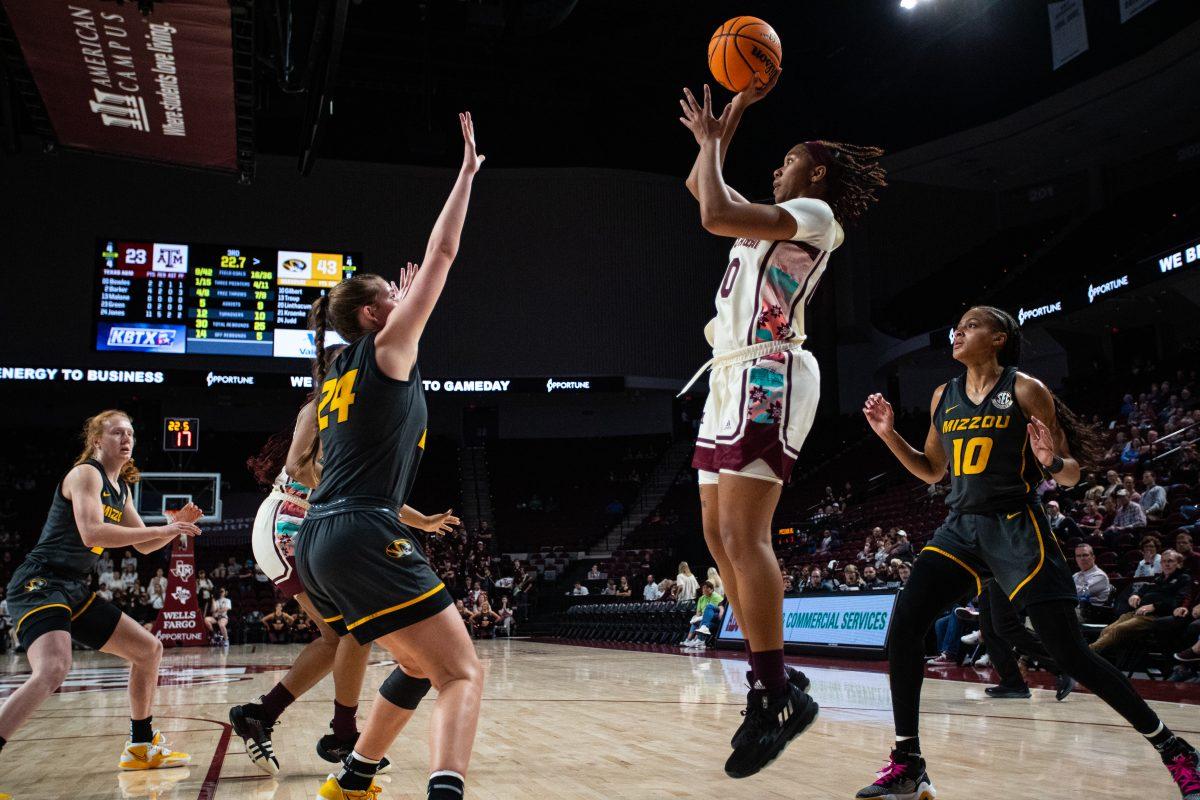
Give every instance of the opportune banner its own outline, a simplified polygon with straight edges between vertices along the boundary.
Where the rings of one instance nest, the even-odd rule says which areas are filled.
[[[237,168],[231,15],[228,0],[177,0],[156,3],[150,15],[143,16],[135,2],[120,4],[103,0],[0,0],[17,34],[21,52],[36,83],[58,142],[67,147],[170,163],[228,170]]]

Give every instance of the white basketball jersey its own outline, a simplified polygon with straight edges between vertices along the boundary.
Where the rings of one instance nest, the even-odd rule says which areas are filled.
[[[792,240],[772,241],[738,238],[731,249],[729,262],[715,299],[717,315],[706,327],[706,335],[716,354],[770,340],[787,340],[805,335],[804,308],[812,295],[827,265],[830,253],[843,243],[844,234],[829,205],[820,199],[797,198],[778,205],[796,219],[797,230]]]

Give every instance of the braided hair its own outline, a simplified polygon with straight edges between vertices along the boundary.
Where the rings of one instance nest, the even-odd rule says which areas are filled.
[[[1092,469],[1103,460],[1105,452],[1104,442],[1099,432],[1070,409],[1057,394],[1051,392],[1057,423],[1064,433],[1071,453],[1083,470]],[[975,306],[974,310],[982,312],[991,324],[991,330],[1005,334],[1005,340],[996,356],[1001,367],[1018,366],[1022,352],[1022,337],[1018,321],[1008,312],[992,306]]]
[[[838,222],[853,222],[860,218],[872,204],[878,202],[877,191],[887,186],[886,171],[878,160],[885,153],[880,147],[866,146],[817,139],[804,145],[816,162],[826,166],[828,174],[825,200],[829,203]]]
[[[352,343],[363,337],[367,332],[360,322],[358,310],[377,301],[385,284],[380,276],[370,273],[359,273],[335,286],[312,303],[308,318],[309,327],[314,333],[315,358],[313,364],[313,382],[314,396],[321,391],[331,362],[337,353],[336,349],[326,347],[325,341],[328,330],[333,330],[347,342]],[[307,458],[316,465],[319,442],[319,435],[314,441]]]

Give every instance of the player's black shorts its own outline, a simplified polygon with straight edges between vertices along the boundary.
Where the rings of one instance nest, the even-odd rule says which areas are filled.
[[[363,503],[336,501],[311,507],[295,540],[297,569],[310,598],[325,620],[340,636],[350,632],[361,644],[434,616],[453,603],[449,592],[430,566],[417,536],[399,521],[396,509]]]
[[[97,596],[84,580],[57,574],[38,562],[26,561],[15,572],[7,587],[7,600],[9,613],[14,622],[19,641],[26,650],[43,634],[57,630],[67,631],[77,642],[98,650],[108,641],[118,624],[122,613],[117,607]]]
[[[1033,603],[1064,599],[1076,600],[1076,593],[1071,571],[1043,510],[1037,506],[1023,505],[1006,512],[982,514],[968,514],[952,511],[923,550],[923,557],[931,551],[952,560],[972,574],[981,592],[984,579],[994,578],[998,586],[1019,610]]]

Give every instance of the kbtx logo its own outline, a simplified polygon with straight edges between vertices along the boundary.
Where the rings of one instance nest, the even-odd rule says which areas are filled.
[[[177,332],[174,328],[143,328],[119,326],[114,325],[109,329],[108,346],[133,347],[137,348],[154,349],[169,347],[174,344]]]

